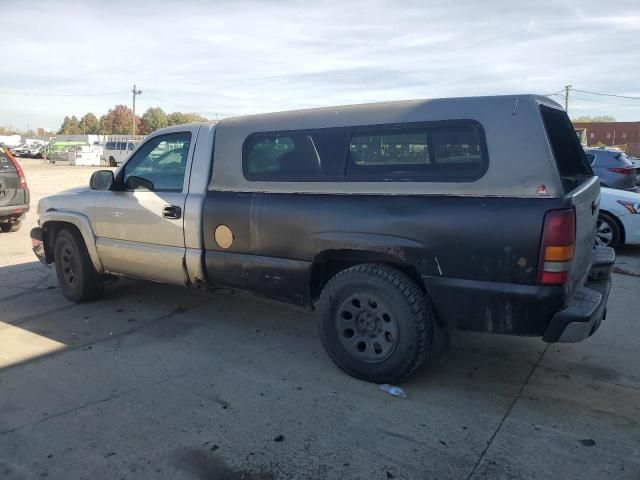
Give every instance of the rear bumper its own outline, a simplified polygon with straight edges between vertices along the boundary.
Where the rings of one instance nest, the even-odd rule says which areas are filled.
[[[32,243],[32,247],[33,251],[36,256],[44,265],[48,265],[43,239],[43,231],[41,227],[36,227],[31,230],[30,235]]]
[[[607,247],[595,248],[588,282],[567,296],[566,286],[551,286],[490,282],[442,277],[422,276],[425,287],[437,316],[450,327],[471,331],[513,335],[542,337],[546,342],[573,342],[582,340],[595,332],[606,313],[606,305],[611,283],[610,274],[615,258],[613,250]]]
[[[588,280],[585,285],[575,289],[572,293],[563,309],[556,313],[551,319],[543,337],[544,341],[552,343],[556,342],[571,343],[579,342],[591,336],[599,327],[601,323],[606,317],[606,307],[611,285],[610,273],[615,259],[615,254],[612,248],[605,247],[599,247],[594,250],[593,260]]]
[[[22,216],[27,212],[28,212],[30,207],[29,204],[22,204],[19,205],[0,206],[0,218],[18,218]]]

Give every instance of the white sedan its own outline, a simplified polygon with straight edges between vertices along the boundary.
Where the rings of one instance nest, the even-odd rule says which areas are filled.
[[[640,244],[640,194],[609,188],[601,188],[601,192],[600,211],[596,228],[596,244],[614,247],[623,244]]]

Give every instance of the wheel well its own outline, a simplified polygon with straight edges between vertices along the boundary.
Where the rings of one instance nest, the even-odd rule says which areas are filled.
[[[411,278],[422,291],[425,292],[424,284],[420,275],[412,265],[406,263],[400,258],[396,256],[380,252],[355,250],[333,250],[320,253],[315,257],[312,265],[310,283],[310,292],[312,302],[318,299],[322,290],[328,281],[334,276],[341,271],[356,265],[366,263],[373,263],[384,264],[395,268],[401,271]]]
[[[60,221],[52,221],[46,223],[43,228],[44,232],[43,236],[45,253],[47,263],[53,263],[55,260],[55,240],[59,232],[63,229],[75,230],[78,234],[82,234],[77,227],[71,223]]]
[[[606,214],[608,216],[615,222],[619,229],[620,233],[620,237],[619,244],[624,244],[625,242],[625,231],[624,226],[615,215],[606,210],[605,210],[600,209],[600,213]]]

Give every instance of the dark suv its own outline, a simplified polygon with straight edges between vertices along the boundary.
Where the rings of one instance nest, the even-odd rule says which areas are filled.
[[[7,151],[5,147],[0,147],[0,230],[3,232],[16,232],[20,227],[25,214],[29,209],[29,204],[30,196],[23,170],[13,156]]]

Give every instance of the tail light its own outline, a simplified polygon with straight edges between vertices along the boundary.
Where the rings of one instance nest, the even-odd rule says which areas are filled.
[[[10,153],[5,149],[5,153],[10,162],[12,163],[18,175],[19,179],[19,189],[27,189],[27,184],[23,169],[11,153]]]
[[[541,246],[539,274],[539,283],[545,285],[562,285],[568,281],[575,247],[575,213],[573,209],[565,210],[551,210],[545,216]]]
[[[607,168],[608,171],[622,174],[626,175],[630,175],[635,173],[635,168],[631,167],[613,167],[611,168]]]

